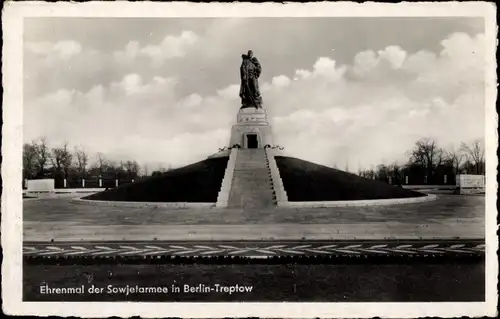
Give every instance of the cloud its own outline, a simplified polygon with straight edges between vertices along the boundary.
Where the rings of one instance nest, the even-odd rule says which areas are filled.
[[[390,46],[376,53],[369,50],[357,54],[348,70],[357,76],[353,79],[346,77],[343,67],[336,71],[334,61],[320,57],[311,70],[297,70],[295,78],[288,91],[270,91],[266,103],[274,106],[274,129],[277,141],[291,153],[310,160],[330,165],[335,163],[341,167],[348,161],[351,168],[360,165],[365,168],[378,163],[396,160],[405,161],[406,152],[419,137],[432,136],[444,147],[484,136],[484,39],[481,34],[472,37],[461,34],[452,34],[442,41],[443,49],[439,55],[423,50],[410,54],[397,46]],[[321,76],[326,74],[337,74],[336,82],[328,84],[327,78]]]
[[[290,80],[287,76],[283,75],[281,75],[272,78],[272,84],[277,87],[287,87],[289,84],[290,86]]]
[[[442,50],[435,53],[425,49],[409,52],[397,45],[390,45],[381,50],[366,50],[353,55],[350,64],[340,64],[331,57],[321,55],[307,67],[302,66],[283,74],[275,74],[261,81],[264,103],[272,123],[276,142],[285,148],[290,155],[329,165],[335,164],[342,168],[347,164],[351,169],[406,159],[405,153],[418,138],[432,135],[443,147],[484,136],[484,36],[453,33],[441,42]],[[29,141],[42,135],[55,143],[62,143],[64,139],[76,145],[87,145],[91,152],[101,151],[117,158],[127,156],[142,162],[162,162],[178,166],[201,159],[228,143],[230,129],[240,105],[238,83],[228,84],[206,95],[196,90],[184,93],[178,88],[189,79],[177,74],[145,76],[137,69],[132,69],[113,81],[96,85],[87,90],[61,89],[27,101],[25,107],[25,139]],[[168,59],[178,55],[199,39],[195,36],[183,33],[157,44],[157,49],[146,50],[137,43],[130,42],[121,52],[122,57],[134,57]],[[41,54],[56,46],[43,45],[33,49]],[[177,48],[168,48],[162,43],[176,43]]]
[[[406,58],[407,54],[407,53],[398,46],[389,46],[385,48],[385,49],[378,52],[379,58],[388,62],[392,68],[397,69],[401,67]]]
[[[45,42],[30,42],[26,43],[26,48],[33,53],[38,55],[47,56],[55,56],[60,59],[67,59],[82,52],[82,48],[81,44],[75,41],[67,40],[69,41],[59,41],[55,43]]]
[[[310,77],[311,76],[311,72],[307,70],[303,69],[299,69],[295,71],[295,74],[294,81],[297,81],[301,79],[306,79]]]
[[[66,65],[67,69],[72,69],[74,60],[83,55],[83,49],[80,43],[72,40],[67,40],[63,41],[59,41],[54,43],[43,41],[45,42],[27,42],[25,45],[25,50],[28,63],[24,66],[35,71],[34,74],[38,74],[39,71],[48,71],[53,68],[62,65]],[[86,53],[89,57],[96,52],[92,50],[88,50]],[[79,71],[78,74],[82,74]]]
[[[337,81],[342,79],[346,71],[346,67],[343,66],[339,68],[336,67],[336,61],[331,59],[327,57],[320,57],[313,66],[313,70],[312,75],[322,77],[325,79],[332,81]]]
[[[132,63],[136,58],[143,57],[149,58],[154,66],[159,66],[163,64],[165,60],[184,57],[188,51],[199,39],[198,35],[191,31],[183,31],[179,36],[172,35],[168,35],[158,44],[141,47],[137,41],[130,41],[123,50],[115,51],[114,56],[117,61],[123,63]]]
[[[96,86],[85,92],[62,89],[39,98],[25,106],[25,139],[28,141],[44,135],[55,146],[67,141],[75,145],[85,145],[91,153],[104,152],[112,159],[118,160],[123,156],[137,160],[142,163],[155,162],[163,162],[177,166],[203,158],[226,144],[233,114],[230,109],[234,112],[238,109],[238,105],[231,105],[224,96],[217,95],[201,97],[198,93],[183,97],[176,94],[177,79],[157,77],[147,81],[137,74],[127,74],[119,81],[113,82],[106,86]]]
[[[379,62],[379,60],[377,56],[374,51],[368,50],[370,51],[364,51],[359,53],[354,57],[354,61],[353,72],[359,75],[364,75],[370,72],[375,68],[376,68]]]
[[[229,85],[229,86],[223,89],[217,91],[217,94],[222,97],[229,100],[233,100],[238,98],[239,94],[240,86],[236,84],[232,84],[234,85]]]

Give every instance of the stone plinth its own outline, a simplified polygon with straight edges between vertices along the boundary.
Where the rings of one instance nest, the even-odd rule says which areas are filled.
[[[266,145],[273,146],[274,144],[271,127],[267,119],[267,114],[264,108],[257,109],[255,108],[244,108],[239,110],[237,117],[237,124],[232,127],[229,146],[240,145],[241,148],[264,148]]]
[[[27,185],[27,189],[28,193],[47,192],[54,192],[55,190],[55,180],[53,179],[40,179],[36,180],[28,180]]]
[[[456,184],[457,190],[459,194],[470,194],[485,193],[485,175],[473,175],[461,174],[456,177]]]

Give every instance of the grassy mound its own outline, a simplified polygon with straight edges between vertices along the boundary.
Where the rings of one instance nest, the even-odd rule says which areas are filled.
[[[117,201],[154,202],[211,202],[215,203],[221,186],[228,160],[228,157],[221,157],[202,161],[149,178],[138,182],[121,186],[85,197],[84,199],[94,200]]]
[[[349,173],[295,158],[279,156],[275,157],[277,164],[289,201],[331,201],[354,200],[388,199],[393,198],[403,198],[425,196],[425,194],[390,185],[383,182],[368,179]]]

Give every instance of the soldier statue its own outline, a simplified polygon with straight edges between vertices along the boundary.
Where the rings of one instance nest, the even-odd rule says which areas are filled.
[[[258,83],[258,79],[261,73],[261,66],[257,58],[253,56],[253,53],[250,49],[247,54],[242,54],[242,63],[240,69],[241,84],[239,96],[240,96],[242,103],[241,108],[253,107],[258,108],[263,108],[262,98],[260,92]]]

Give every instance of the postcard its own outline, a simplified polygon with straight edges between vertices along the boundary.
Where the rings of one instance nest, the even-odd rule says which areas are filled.
[[[497,303],[497,150],[496,6],[484,2],[404,3],[152,3],[106,2],[68,3],[7,2],[3,11],[3,80],[4,96],[2,140],[2,291],[4,312],[14,315],[101,317],[117,316],[213,318],[232,317],[328,318],[496,316]]]

